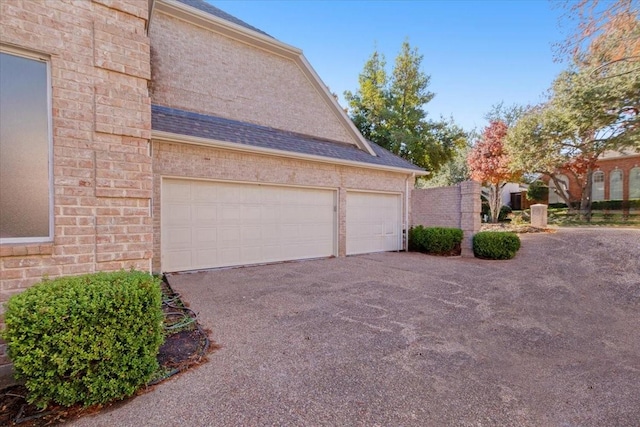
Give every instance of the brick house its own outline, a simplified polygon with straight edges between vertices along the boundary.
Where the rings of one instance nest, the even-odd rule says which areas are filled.
[[[0,303],[44,277],[132,268],[156,272],[176,271],[404,249],[414,177],[425,172],[364,139],[298,49],[286,44],[200,0],[86,0],[70,2],[25,0],[20,2],[0,1],[1,130],[0,151]]]
[[[607,152],[598,160],[596,168],[592,176],[592,192],[591,201],[640,199],[640,153],[629,151],[621,152]],[[570,193],[579,198],[581,191],[578,184],[568,173],[558,175],[559,180],[568,188]],[[549,186],[549,203],[565,203],[555,190],[555,185],[553,181],[547,181]]]

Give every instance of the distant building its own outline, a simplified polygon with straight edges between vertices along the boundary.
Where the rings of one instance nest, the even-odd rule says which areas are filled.
[[[592,188],[591,201],[640,199],[640,152],[623,151],[621,152],[607,152],[600,159],[592,176]],[[580,189],[577,182],[570,174],[558,174],[558,180],[569,188],[570,193],[574,195],[580,195]],[[558,203],[564,203],[563,199],[559,196],[554,182],[549,180],[549,204]]]

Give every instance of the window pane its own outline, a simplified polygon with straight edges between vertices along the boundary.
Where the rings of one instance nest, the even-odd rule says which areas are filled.
[[[49,161],[47,63],[5,53],[0,53],[0,238],[8,238],[49,237],[50,204],[49,199]]]
[[[630,196],[629,194],[630,199],[640,199],[640,167],[635,167],[630,171],[629,186],[629,190]]]
[[[604,172],[598,171],[593,173],[592,178],[592,201],[597,201],[604,200]]]
[[[613,170],[610,175],[610,200],[623,200],[623,176],[621,170]]]
[[[549,185],[549,201],[548,199],[549,204],[561,203],[565,203],[565,201],[560,195],[561,190],[556,188],[555,182],[550,178]],[[569,181],[567,176],[561,174],[557,175],[557,179],[561,187],[562,191],[566,192],[568,188],[568,183]]]

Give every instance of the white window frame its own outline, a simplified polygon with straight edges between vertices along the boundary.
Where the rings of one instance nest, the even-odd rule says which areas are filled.
[[[640,198],[640,166],[634,166],[629,173],[629,199]],[[638,197],[632,197],[636,195]],[[632,185],[635,184],[635,186]]]
[[[598,171],[593,172],[592,179],[591,197],[591,201],[601,201],[605,200],[605,175],[603,171],[598,170]],[[600,184],[602,188],[598,187],[598,198],[596,198],[596,183]],[[596,177],[602,177],[602,180],[596,181]]]
[[[624,178],[622,170],[616,168],[608,174],[610,175],[609,179],[609,200],[623,200],[624,196]],[[614,182],[620,186],[616,190],[616,192],[619,192],[619,197],[614,197]],[[616,182],[613,180],[619,178]]]
[[[47,120],[48,128],[47,132],[48,146],[48,177],[49,181],[48,185],[49,189],[49,236],[27,237],[0,238],[0,244],[15,244],[46,243],[53,242],[54,238],[54,188],[53,184],[54,180],[53,173],[53,131],[52,108],[52,91],[51,68],[51,59],[49,55],[23,49],[16,47],[4,45],[0,45],[0,53],[8,54],[45,63],[46,67],[47,109]]]

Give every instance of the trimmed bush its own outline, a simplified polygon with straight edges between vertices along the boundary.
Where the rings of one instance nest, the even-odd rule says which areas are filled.
[[[5,328],[1,336],[6,340],[8,354],[14,365],[17,379],[23,379],[29,392],[28,401],[42,407],[52,402],[67,406],[80,403],[86,406],[123,398],[131,395],[141,386],[145,384],[158,367],[156,357],[163,338],[160,281],[146,273],[120,271],[46,280],[10,298],[6,305]]]
[[[473,240],[473,249],[475,257],[486,259],[495,259],[504,260],[513,258],[521,245],[520,237],[516,233],[508,232],[483,231],[474,235]]]
[[[628,200],[616,200],[596,201],[592,202],[592,210],[619,210],[640,209],[640,199],[632,199]]]
[[[409,237],[409,245],[411,250],[439,255],[447,255],[455,253],[459,253],[463,235],[462,230],[457,228],[437,227],[423,227],[422,225],[410,228]]]
[[[511,207],[507,205],[503,205],[500,210],[498,218],[499,223],[500,222],[511,221],[508,217],[508,215],[512,213],[512,209]]]

